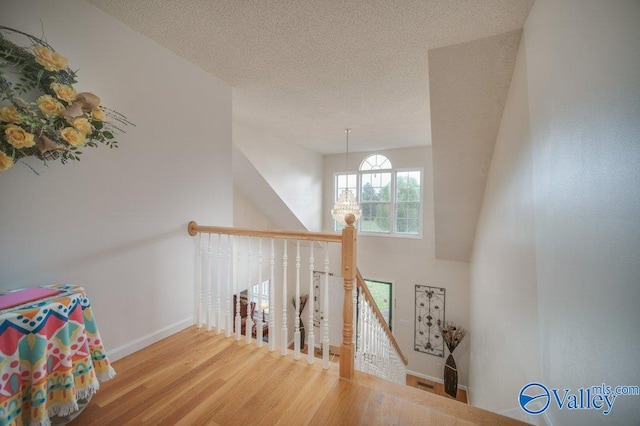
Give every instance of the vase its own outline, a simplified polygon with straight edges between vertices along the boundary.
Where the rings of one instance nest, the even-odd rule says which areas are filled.
[[[458,376],[457,369],[452,353],[450,353],[446,361],[444,369],[444,383],[445,393],[456,399],[457,394]]]
[[[305,336],[305,329],[304,324],[300,318],[300,328],[299,326],[300,334],[300,347],[301,349],[304,348]]]

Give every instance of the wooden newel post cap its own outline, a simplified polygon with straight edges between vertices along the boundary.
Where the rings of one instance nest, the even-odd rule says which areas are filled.
[[[197,235],[197,230],[196,232],[195,228],[197,225],[198,224],[194,221],[190,221],[188,224],[188,232],[190,236],[194,236]]]
[[[347,226],[353,226],[353,225],[356,220],[355,215],[351,213],[350,213],[345,216],[345,221]]]

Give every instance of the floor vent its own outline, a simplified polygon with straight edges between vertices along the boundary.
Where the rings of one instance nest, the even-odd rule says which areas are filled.
[[[433,390],[434,388],[433,384],[426,383],[418,381],[418,387],[423,388],[429,389]]]

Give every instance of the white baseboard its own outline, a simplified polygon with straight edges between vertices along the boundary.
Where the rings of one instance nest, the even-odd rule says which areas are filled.
[[[108,350],[108,357],[110,362],[114,362],[142,349],[167,337],[185,329],[193,325],[195,320],[193,316],[185,319],[156,331],[147,335],[134,340],[133,341],[110,350]]]
[[[443,379],[438,378],[430,376],[424,374],[409,370],[407,370],[407,374],[409,374],[423,379],[432,381],[434,382],[443,384],[444,383]],[[458,385],[458,387],[466,392],[468,391],[467,386],[463,385]]]

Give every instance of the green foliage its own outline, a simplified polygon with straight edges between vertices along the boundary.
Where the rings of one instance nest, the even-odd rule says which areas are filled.
[[[420,183],[413,177],[399,174],[396,180],[395,197],[396,202],[395,221],[395,232],[415,234],[419,233],[420,215]],[[362,197],[363,203],[363,222],[361,225],[363,231],[372,232],[390,232],[391,228],[391,214],[390,207],[391,191],[390,184],[385,185],[378,193],[372,192],[373,188],[367,188],[368,183],[364,185]],[[366,203],[366,201],[379,201],[374,203]]]
[[[398,176],[396,187],[396,232],[401,233],[407,233],[416,234],[419,232],[420,198],[420,186],[416,179],[412,177],[402,176]]]

